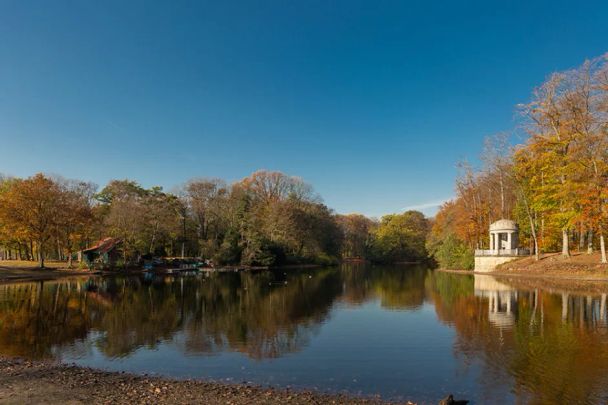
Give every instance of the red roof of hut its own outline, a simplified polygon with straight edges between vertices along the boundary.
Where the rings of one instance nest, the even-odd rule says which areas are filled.
[[[87,249],[83,250],[84,253],[91,252],[103,253],[107,253],[122,242],[122,240],[118,238],[107,237],[97,242],[97,244]]]

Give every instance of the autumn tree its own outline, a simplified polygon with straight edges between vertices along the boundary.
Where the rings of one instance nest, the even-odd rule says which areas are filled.
[[[194,223],[196,227],[196,236],[199,248],[199,255],[214,253],[221,243],[221,240],[226,229],[225,212],[228,207],[228,197],[229,191],[228,187],[224,181],[220,179],[192,179],[182,189],[181,193],[184,203],[187,207]]]
[[[566,107],[571,118],[570,128],[573,133],[577,134],[572,149],[572,159],[574,163],[573,177],[576,185],[575,192],[577,201],[579,205],[579,220],[595,230],[599,234],[600,240],[601,259],[602,263],[607,263],[604,236],[606,213],[605,202],[607,197],[608,179],[608,111],[606,107],[608,99],[608,89],[605,84],[608,73],[608,64],[605,58],[600,58],[595,60],[589,61],[571,73],[572,90],[566,101]]]
[[[360,214],[350,214],[346,215],[341,215],[337,216],[337,220],[342,232],[343,238],[342,256],[345,258],[366,258],[368,254],[368,250],[372,239],[372,233],[377,224],[372,220]]]
[[[530,102],[518,107],[524,118],[524,128],[528,137],[524,143],[511,149],[504,134],[486,140],[482,159],[483,165],[480,171],[465,163],[460,165],[461,171],[456,182],[456,197],[453,202],[443,205],[437,215],[428,244],[431,252],[440,253],[444,241],[451,237],[453,248],[458,252],[462,241],[472,251],[487,245],[487,228],[495,220],[503,217],[516,219],[520,226],[520,242],[529,243],[537,261],[543,251],[551,251],[561,246],[562,256],[569,257],[571,240],[578,233],[580,250],[586,236],[589,247],[594,245],[592,236],[598,235],[602,262],[606,262],[605,233],[608,218],[606,204],[608,193],[608,62],[604,56],[586,62],[576,69],[552,74],[542,85],[535,89]]]
[[[550,226],[554,223],[562,229],[562,255],[569,256],[569,233],[578,222],[599,233],[602,241],[604,226],[602,216],[604,201],[603,193],[606,183],[604,170],[606,145],[606,114],[602,101],[606,91],[602,86],[602,79],[606,74],[606,58],[599,58],[585,63],[578,68],[554,74],[534,92],[533,100],[523,107],[523,112],[530,119],[527,129],[530,136],[525,146],[531,166],[529,182],[535,192],[536,204],[542,215],[542,222]],[[605,248],[602,256],[604,261]]]
[[[44,268],[46,251],[48,247],[47,243],[52,239],[61,223],[61,219],[68,208],[65,204],[60,186],[49,178],[40,173],[27,179],[12,182],[6,191],[0,194],[0,223],[9,230],[34,242],[37,248],[40,268]]]
[[[514,152],[513,178],[518,198],[515,208],[514,217],[520,225],[520,229],[524,235],[529,234],[533,245],[533,250],[536,260],[540,260],[541,250],[541,239],[538,232],[539,228],[539,222],[543,212],[542,200],[539,195],[535,191],[535,184],[538,180],[534,161],[530,152],[527,148],[519,148]]]
[[[484,199],[487,200],[488,224],[500,219],[510,219],[516,202],[516,197],[515,188],[512,175],[512,152],[508,134],[504,133],[499,134],[485,138],[481,159],[483,163],[483,167],[481,171],[481,175],[478,181],[482,189],[482,193],[485,194]]]
[[[433,221],[427,239],[426,246],[429,254],[435,258],[441,268],[463,270],[468,269],[472,269],[474,262],[473,252],[477,242],[477,237],[471,217],[463,199],[460,197],[442,204]]]
[[[95,184],[76,180],[69,180],[60,178],[54,180],[60,188],[60,196],[61,200],[59,203],[62,208],[59,215],[56,233],[56,237],[59,247],[58,258],[62,259],[63,254],[67,255],[68,261],[68,267],[72,267],[72,263],[74,252],[80,248],[84,248],[92,232],[94,218],[92,209],[93,197],[97,187]]]
[[[112,180],[95,198],[101,203],[100,211],[103,218],[104,228],[109,235],[120,238],[123,242],[123,252],[125,264],[144,254],[159,255],[166,255],[168,249],[173,255],[177,240],[183,238],[183,225],[184,211],[183,202],[176,196],[170,193],[165,193],[161,187],[143,188],[136,182],[128,180]]]
[[[523,107],[523,111],[530,120],[528,131],[531,138],[530,143],[535,144],[533,148],[536,154],[533,158],[541,164],[542,190],[551,207],[551,216],[558,222],[562,232],[562,255],[570,257],[569,238],[569,231],[572,227],[577,208],[575,193],[575,183],[573,174],[576,165],[572,157],[572,146],[580,134],[572,130],[573,120],[572,112],[569,108],[568,103],[573,96],[572,79],[572,72],[554,74],[544,83],[534,91],[532,101]]]

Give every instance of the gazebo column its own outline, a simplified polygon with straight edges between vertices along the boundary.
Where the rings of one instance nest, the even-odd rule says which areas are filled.
[[[518,234],[518,229],[517,225],[514,221],[506,219],[501,219],[491,224],[489,229],[490,237],[490,254],[495,256],[508,255],[516,255],[519,253],[518,248],[519,241]]]

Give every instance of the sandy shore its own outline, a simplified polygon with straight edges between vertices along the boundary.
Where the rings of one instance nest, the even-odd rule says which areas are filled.
[[[268,388],[247,384],[229,384],[199,380],[180,380],[103,371],[45,361],[30,361],[0,357],[0,404],[24,404],[28,403],[45,404],[89,404],[93,403],[114,404],[203,404],[389,404],[378,398],[364,398],[340,394],[323,394],[311,391]]]

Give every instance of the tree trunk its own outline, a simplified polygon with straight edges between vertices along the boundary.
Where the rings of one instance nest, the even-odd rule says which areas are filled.
[[[588,234],[587,243],[587,254],[592,254],[593,252],[593,232],[591,229]]]
[[[39,241],[38,246],[39,263],[39,267],[42,269],[46,268],[45,267],[44,262],[43,243]]]
[[[535,219],[533,216],[529,206],[528,201],[522,188],[520,187],[522,199],[523,200],[527,215],[530,223],[531,231],[531,235],[533,240],[534,246],[534,253],[536,261],[540,260],[540,255],[538,239],[536,230],[536,226]],[[533,213],[536,214],[536,212]]]
[[[185,252],[186,232],[186,217],[185,214],[182,218],[182,222],[183,228],[182,241],[181,254],[182,260],[185,256]]]
[[[158,228],[159,225],[158,222],[156,222],[154,228],[149,249],[149,254],[153,255],[155,241]]]
[[[566,257],[570,257],[569,243],[569,239],[568,230],[564,228],[563,230],[562,228],[562,256]]]
[[[607,263],[606,251],[605,244],[604,236],[602,227],[601,224],[599,229],[600,235],[600,241],[601,259],[601,263]]]

